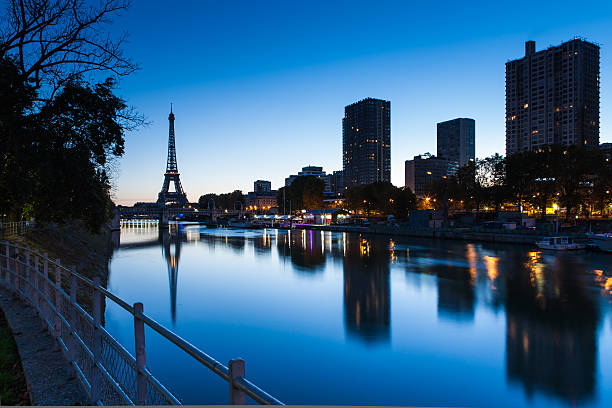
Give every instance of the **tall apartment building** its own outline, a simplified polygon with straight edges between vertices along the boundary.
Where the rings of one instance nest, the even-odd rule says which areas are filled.
[[[458,163],[460,167],[464,166],[471,161],[475,160],[475,123],[474,119],[464,118],[459,118],[443,122],[437,124],[437,156]]]
[[[570,145],[575,144],[585,145],[593,148],[599,146],[599,102],[600,46],[575,37],[575,39],[536,53],[534,41],[526,41],[525,46],[525,57],[506,63],[506,156],[521,151],[536,149],[541,146],[552,144]]]
[[[368,98],[345,107],[345,115],[343,119],[343,168],[344,186],[349,187],[354,185],[367,184],[381,181],[390,182],[391,167],[390,154],[390,102],[378,99]]]

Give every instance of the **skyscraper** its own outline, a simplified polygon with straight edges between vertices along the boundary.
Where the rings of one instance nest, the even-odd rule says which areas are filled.
[[[541,146],[552,144],[570,145],[577,144],[595,148],[599,143],[599,46],[578,38],[535,53],[535,41],[525,42],[525,57],[506,63],[506,156],[521,151],[536,149]]]
[[[458,163],[460,167],[464,166],[470,161],[475,159],[475,120],[466,118],[459,118],[443,122],[437,124],[437,156]]]
[[[343,119],[343,174],[345,188],[353,185],[368,184],[380,181],[390,182],[390,102],[378,99],[368,98],[345,107],[345,115]]]

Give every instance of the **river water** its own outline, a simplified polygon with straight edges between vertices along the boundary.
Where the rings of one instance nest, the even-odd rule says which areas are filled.
[[[224,364],[231,358],[245,358],[247,378],[287,404],[306,404],[491,406],[502,407],[533,406],[567,406],[612,407],[612,255],[592,252],[556,253],[519,245],[501,245],[312,231],[206,229],[195,225],[181,225],[160,229],[155,223],[137,227],[126,223],[121,229],[121,245],[111,259],[109,289],[130,303],[143,301],[145,312]],[[147,330],[147,363],[153,373],[186,404],[223,404],[228,402],[228,384],[198,364],[156,333]],[[108,330],[133,352],[133,322],[125,311],[107,302],[105,319]]]

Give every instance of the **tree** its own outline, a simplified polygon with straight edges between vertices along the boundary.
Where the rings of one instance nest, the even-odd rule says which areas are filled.
[[[593,189],[592,189],[591,202],[599,208],[601,215],[605,214],[605,208],[612,205],[612,162],[610,158],[605,156],[600,150],[594,153],[593,167],[594,171]]]
[[[200,197],[198,201],[200,208],[204,209],[208,208],[210,203],[212,209],[212,204],[211,199],[213,200],[215,208],[223,210],[227,209],[228,210],[234,209],[237,202],[241,203],[244,207],[244,196],[241,190],[234,190],[233,192],[227,193],[218,194],[212,193],[205,194]]]
[[[44,101],[51,100],[67,83],[84,80],[85,76],[100,72],[109,72],[118,77],[129,75],[137,69],[136,64],[123,55],[122,47],[126,39],[125,33],[114,40],[104,28],[112,21],[112,17],[126,10],[130,4],[130,0],[101,0],[98,6],[93,6],[82,0],[10,0],[0,24],[0,59],[11,56],[15,58],[23,82],[31,82],[39,92],[38,98]]]
[[[506,171],[505,184],[511,198],[516,204],[520,211],[525,201],[531,196],[535,188],[535,179],[537,176],[537,160],[533,151],[524,151],[508,156],[505,161],[506,165],[505,167]]]
[[[505,184],[505,161],[504,157],[496,153],[497,154],[476,161],[477,169],[477,179],[483,190],[482,192],[484,201],[488,203],[490,206],[494,207],[495,211],[499,211],[504,203],[509,197],[508,190]]]
[[[277,200],[279,208],[283,208],[283,197],[285,200],[285,208],[288,209],[291,207],[293,211],[298,211],[302,209],[310,210],[311,209],[323,207],[323,195],[325,188],[325,182],[316,176],[301,176],[294,179],[292,183],[288,186],[280,188],[277,193]]]
[[[22,82],[20,71],[16,63],[11,58],[1,58],[0,63],[0,210],[12,219],[20,219],[22,204],[28,200],[31,194],[30,188],[32,181],[28,169],[28,162],[30,158],[31,149],[32,125],[29,121],[28,113],[34,102],[36,95],[34,88],[30,84]]]
[[[360,211],[368,215],[373,213],[380,214],[392,214],[400,218],[406,218],[408,215],[408,211],[415,208],[416,198],[410,189],[406,187],[399,188],[387,182],[377,182],[372,184],[352,186],[346,190],[346,204],[349,209],[356,211]]]
[[[553,147],[558,164],[557,181],[559,192],[559,199],[562,207],[566,208],[566,220],[569,220],[573,211],[584,205],[590,195],[590,187],[592,186],[591,175],[593,173],[592,152],[588,150],[583,146],[578,146],[574,145],[567,147],[557,145]]]

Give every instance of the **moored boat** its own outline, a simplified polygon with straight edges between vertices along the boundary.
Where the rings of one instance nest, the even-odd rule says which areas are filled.
[[[586,248],[586,244],[580,243],[575,242],[572,238],[561,236],[554,237],[547,237],[540,241],[537,241],[536,244],[540,249],[557,250],[577,250]]]
[[[252,222],[246,219],[241,219],[233,218],[228,221],[228,223],[229,227],[234,228],[254,228],[254,226]]]
[[[593,242],[591,243],[600,250],[607,252],[612,252],[612,233],[601,233],[597,234],[593,233],[590,233],[586,236]]]

